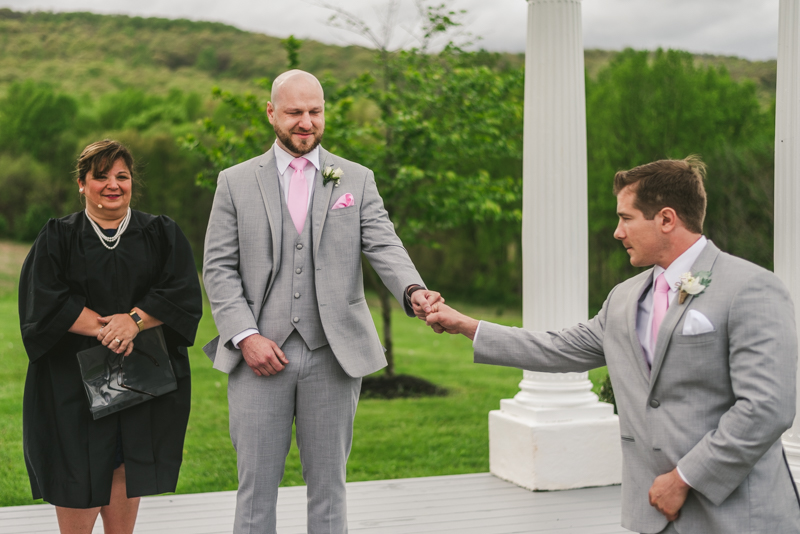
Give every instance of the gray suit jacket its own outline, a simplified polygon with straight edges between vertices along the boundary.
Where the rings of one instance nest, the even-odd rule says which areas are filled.
[[[665,517],[648,504],[648,491],[655,478],[679,466],[693,487],[674,527],[681,533],[800,533],[800,510],[780,441],[781,434],[792,425],[795,413],[797,343],[794,310],[788,291],[774,274],[744,260],[725,254],[709,241],[691,271],[712,271],[712,280],[706,291],[679,304],[675,298],[660,327],[651,372],[647,366],[636,331],[636,319],[639,299],[652,283],[652,268],[620,284],[612,290],[598,315],[589,321],[558,332],[534,332],[482,322],[474,348],[476,362],[505,365],[529,370],[552,372],[580,372],[608,364],[619,412],[623,455],[622,526],[637,532],[660,532],[667,524]],[[710,320],[716,330],[692,336],[682,335],[682,327],[688,309],[698,310]]]
[[[316,292],[324,333],[344,372],[353,377],[363,376],[386,366],[386,359],[364,296],[361,254],[365,255],[382,280],[410,316],[414,314],[405,304],[403,293],[408,284],[424,284],[396,233],[378,193],[372,171],[362,166],[336,156],[321,148],[320,159],[322,169],[331,166],[344,170],[338,188],[331,182],[324,186],[321,172],[316,172],[312,206],[312,234]],[[281,265],[281,192],[273,148],[264,154],[220,172],[205,241],[203,280],[219,335],[203,349],[213,361],[215,369],[230,373],[242,360],[241,351],[233,347],[231,338],[249,328],[257,329],[263,305],[269,297],[272,282]],[[331,211],[332,204],[346,192],[354,196],[354,206]]]

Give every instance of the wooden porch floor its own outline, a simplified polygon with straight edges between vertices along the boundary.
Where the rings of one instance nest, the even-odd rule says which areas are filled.
[[[349,532],[359,534],[501,534],[524,533],[586,534],[621,534],[630,532],[620,526],[620,486],[549,492],[530,492],[488,474],[477,474],[347,483]],[[224,534],[232,531],[236,492],[213,493],[143,497],[135,534]],[[0,532],[4,534],[59,534],[54,509],[49,504],[0,508]],[[278,508],[278,534],[304,534],[306,530],[305,486],[280,488]],[[101,520],[92,534],[102,534]]]

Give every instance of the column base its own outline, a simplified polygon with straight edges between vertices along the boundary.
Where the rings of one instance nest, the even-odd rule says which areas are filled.
[[[490,470],[493,475],[530,490],[560,490],[621,484],[622,460],[618,416],[611,416],[594,419],[586,419],[558,422],[542,422],[497,410],[489,412]]]
[[[783,446],[786,453],[787,462],[788,462],[792,477],[796,484],[800,485],[800,445],[793,440],[791,441],[784,438],[783,441]]]

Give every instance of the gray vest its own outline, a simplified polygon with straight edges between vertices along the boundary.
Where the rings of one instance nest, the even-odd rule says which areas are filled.
[[[282,346],[293,330],[297,330],[308,347],[313,350],[328,344],[322,325],[317,302],[312,253],[312,220],[310,203],[302,234],[298,235],[282,191],[281,192],[282,220],[282,237],[281,264],[259,319],[259,330],[262,335]]]

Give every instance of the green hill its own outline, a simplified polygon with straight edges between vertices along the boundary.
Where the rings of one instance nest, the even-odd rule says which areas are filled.
[[[739,82],[746,80],[750,80],[755,83],[761,104],[766,108],[770,107],[776,93],[777,60],[754,61],[732,56],[725,56],[706,54],[694,54],[695,64],[699,67],[713,66],[718,67],[724,67],[730,74],[733,80]],[[591,77],[595,77],[603,67],[607,65],[618,52],[605,50],[587,49],[584,54],[587,73]]]
[[[104,15],[85,13],[14,12],[8,9],[0,9],[0,93],[4,93],[11,82],[29,79],[48,82],[71,94],[95,95],[130,88],[140,89],[152,94],[166,94],[173,88],[207,95],[215,84],[239,92],[252,86],[252,79],[273,77],[285,69],[287,58],[279,38],[247,32],[219,23]],[[373,53],[366,48],[329,46],[313,41],[305,41],[301,51],[302,67],[320,76],[334,75],[339,79],[348,79],[369,69],[373,63]]]
[[[0,8],[0,96],[4,95],[10,83],[27,79],[52,83],[62,91],[87,97],[128,88],[140,89],[152,94],[165,95],[174,88],[208,95],[212,86],[219,85],[232,92],[241,92],[253,88],[252,80],[263,77],[272,78],[285,69],[287,58],[280,39],[257,33],[248,32],[220,23],[79,13],[20,12]],[[301,67],[321,77],[329,75],[341,80],[347,80],[370,69],[375,62],[372,51],[363,47],[328,45],[309,40],[304,42],[300,53]],[[697,63],[704,65],[724,65],[735,80],[750,79],[756,83],[763,102],[770,103],[775,91],[776,61],[750,61],[735,57],[696,55]],[[614,51],[586,50],[585,58],[587,72],[593,76],[616,55]],[[497,63],[517,68],[524,60],[524,54],[493,54]]]

